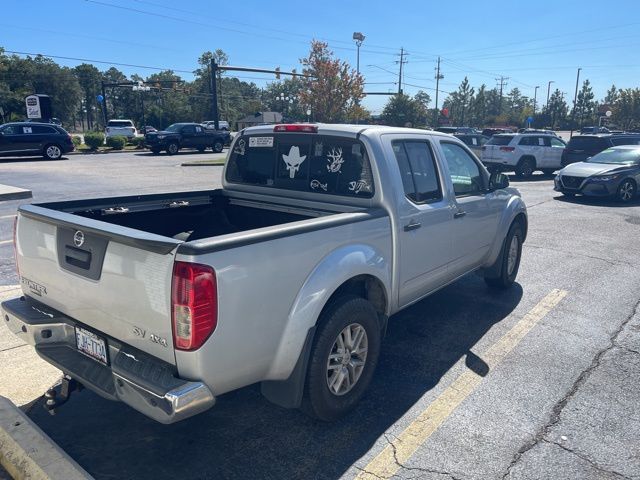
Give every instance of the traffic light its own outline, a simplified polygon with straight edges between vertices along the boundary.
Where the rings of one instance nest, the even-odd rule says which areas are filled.
[[[280,80],[280,67],[276,67],[275,70],[276,71],[275,75],[276,79]]]

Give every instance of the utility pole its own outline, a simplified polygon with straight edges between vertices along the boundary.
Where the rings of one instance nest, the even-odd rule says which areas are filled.
[[[577,97],[579,80],[581,68],[578,68],[576,81],[574,98],[572,114],[571,129],[570,134],[570,138],[572,138],[574,128],[575,118],[575,114],[577,102]]]
[[[219,130],[219,120],[217,86],[217,75],[218,65],[213,57],[210,62],[210,71],[211,93],[212,97],[211,102],[211,112],[215,130]]]
[[[101,83],[101,94],[103,99],[101,103],[102,103],[103,116],[104,122],[104,127],[106,128],[108,120],[107,115],[107,103],[105,87],[105,83],[103,80]]]
[[[534,93],[534,97],[533,112],[534,117],[536,112],[537,92],[538,88],[540,88],[539,86],[535,86]]]
[[[399,70],[398,91],[398,95],[400,95],[403,93],[402,88],[402,75],[404,60],[404,51],[402,47],[401,49],[399,65]]]
[[[548,110],[548,106],[550,94],[550,86],[552,83],[556,83],[553,81],[549,81],[548,84],[547,98],[546,103],[546,107]]]
[[[499,81],[500,90],[499,97],[499,107],[498,109],[500,115],[502,110],[503,89],[507,84],[507,79],[508,81],[510,77],[505,77],[501,76],[500,78],[496,78],[496,81]]]
[[[437,129],[438,125],[438,120],[439,116],[438,105],[439,82],[445,76],[440,73],[440,57],[438,57],[436,71],[436,77],[435,75],[436,82],[435,105],[435,114],[434,125]]]

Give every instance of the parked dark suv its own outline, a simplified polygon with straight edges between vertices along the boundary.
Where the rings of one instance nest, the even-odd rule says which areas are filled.
[[[621,145],[640,145],[640,134],[608,134],[586,135],[577,135],[572,137],[568,143],[562,154],[561,163],[563,167],[572,163],[582,162],[608,148]]]
[[[0,125],[0,156],[8,157],[23,156],[30,156],[41,155],[47,159],[54,160],[60,159],[63,154],[73,151],[74,147],[71,137],[62,127],[48,123],[24,122],[17,122]]]

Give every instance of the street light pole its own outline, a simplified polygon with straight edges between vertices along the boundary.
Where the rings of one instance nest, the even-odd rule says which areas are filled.
[[[575,89],[573,106],[572,115],[570,138],[572,138],[572,136],[574,128],[575,119],[575,115],[577,100],[578,87],[581,68],[578,68]]]
[[[354,32],[353,35],[353,40],[355,40],[357,48],[357,72],[359,75],[359,54],[360,48],[362,44],[365,39],[365,35],[360,32]]]
[[[549,81],[548,84],[548,89],[546,103],[546,107],[548,110],[548,106],[550,94],[550,86],[552,83],[556,83],[553,81]]]
[[[534,95],[534,96],[533,115],[535,116],[536,111],[537,93],[538,88],[540,88],[539,86],[535,86]]]

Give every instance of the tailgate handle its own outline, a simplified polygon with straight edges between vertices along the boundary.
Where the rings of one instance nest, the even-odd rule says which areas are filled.
[[[73,247],[69,246],[65,246],[65,260],[68,264],[84,269],[88,270],[90,268],[91,260],[91,252],[83,250]]]

